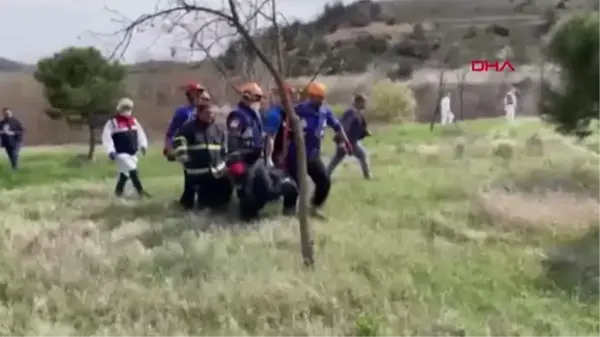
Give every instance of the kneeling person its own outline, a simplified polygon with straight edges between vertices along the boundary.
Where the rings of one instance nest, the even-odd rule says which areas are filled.
[[[110,159],[116,162],[118,166],[119,175],[115,189],[116,196],[122,196],[126,182],[130,179],[139,196],[144,197],[150,196],[144,190],[138,174],[137,165],[138,160],[137,155],[138,150],[145,155],[148,144],[147,137],[142,127],[137,120],[132,115],[134,105],[132,100],[128,98],[123,98],[118,102],[115,115],[107,121],[103,129],[102,138],[102,144],[108,154]]]
[[[224,132],[214,121],[209,103],[210,98],[206,92],[203,100],[197,105],[194,118],[184,124],[177,132],[173,140],[173,149],[176,159],[182,163],[187,176],[185,189],[191,189],[195,193],[185,193],[181,200],[181,205],[187,209],[192,209],[196,200],[199,207],[206,207],[216,209],[226,208],[230,202],[233,191],[233,186],[228,175],[225,161],[226,147],[226,136]]]

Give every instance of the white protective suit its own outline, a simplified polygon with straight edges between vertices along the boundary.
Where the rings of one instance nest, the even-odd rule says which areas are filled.
[[[115,145],[113,141],[113,134],[121,132],[130,132],[135,131],[137,135],[138,148],[144,151],[148,148],[148,140],[145,131],[139,122],[134,118],[133,126],[125,128],[119,127],[115,117],[110,118],[104,126],[102,134],[102,144],[107,154],[116,153],[115,163],[117,164],[118,172],[127,175],[132,170],[137,170],[138,155],[131,155],[127,153],[117,153],[115,149]],[[122,105],[127,105],[133,108],[133,104],[130,100],[122,99],[117,106],[117,111],[120,111]],[[123,115],[128,116],[126,111]],[[130,116],[131,111],[127,112]]]
[[[505,116],[508,121],[514,121],[516,113],[517,103],[516,91],[514,89],[509,91],[508,91],[504,98],[504,104],[503,102],[504,108]]]
[[[440,101],[441,124],[444,125],[453,123],[454,117],[455,117],[451,110],[451,104],[450,97],[446,94]]]

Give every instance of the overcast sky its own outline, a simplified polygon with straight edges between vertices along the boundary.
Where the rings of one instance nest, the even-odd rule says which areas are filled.
[[[113,21],[120,18],[116,14],[109,12],[106,8],[113,9],[132,19],[142,14],[152,12],[157,0],[102,0],[98,1],[86,0],[0,0],[0,39],[2,47],[0,56],[22,62],[35,63],[39,58],[48,56],[64,47],[72,45],[93,45],[106,52],[111,51],[116,39],[89,33],[92,32],[108,34],[116,31],[123,25]],[[125,56],[125,62],[131,62],[152,59],[162,59],[169,58],[169,47],[174,43],[172,38],[164,37],[155,42],[159,33],[153,32],[137,36]],[[318,14],[329,0],[278,0],[278,6],[289,20],[296,18],[306,20]],[[221,7],[222,0],[195,0],[199,3]],[[161,0],[162,6],[173,0]],[[343,0],[345,4],[353,1]]]

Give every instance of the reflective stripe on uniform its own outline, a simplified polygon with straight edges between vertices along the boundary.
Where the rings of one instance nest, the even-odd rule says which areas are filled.
[[[218,163],[217,167],[209,167],[205,168],[191,169],[185,168],[186,173],[193,175],[199,175],[204,174],[211,173],[216,176],[221,175],[219,174],[225,173],[224,172],[226,168],[226,164],[223,162],[219,164]]]
[[[201,150],[218,151],[222,149],[221,145],[217,144],[200,144],[188,146],[184,144],[182,144],[174,149],[175,153],[180,153],[189,150]]]

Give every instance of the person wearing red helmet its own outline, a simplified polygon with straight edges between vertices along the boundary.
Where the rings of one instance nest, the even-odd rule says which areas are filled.
[[[227,173],[226,158],[226,138],[224,130],[215,123],[209,94],[204,90],[195,108],[195,112],[191,119],[183,124],[177,131],[173,140],[173,153],[177,160],[183,164],[186,177],[186,183],[180,203],[184,209],[193,209],[196,203],[199,208],[207,207],[211,209],[222,210],[228,207],[233,191],[233,185]]]
[[[197,105],[200,103],[202,94],[207,93],[206,89],[199,83],[192,81],[183,86],[187,103],[176,108],[167,129],[164,140],[163,154],[169,161],[173,161],[176,159],[172,151],[172,144],[174,136],[181,126],[194,117]],[[191,194],[193,198],[195,191],[189,189],[190,183],[187,175],[184,170],[184,186],[182,195],[180,198],[179,203],[185,208],[185,200],[189,199]]]
[[[172,145],[172,140],[174,135],[177,131],[184,123],[193,118],[196,107],[200,100],[201,95],[207,90],[202,85],[197,82],[189,82],[184,87],[187,104],[182,105],[177,108],[176,109],[172,117],[166,132],[163,150],[163,153],[168,159],[173,160],[172,156],[169,156]]]

